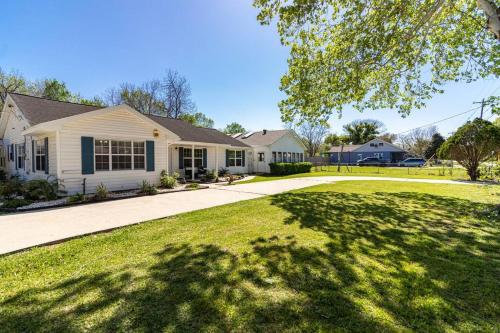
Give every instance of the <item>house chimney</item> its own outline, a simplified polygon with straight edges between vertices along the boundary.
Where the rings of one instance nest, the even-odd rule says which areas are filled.
[[[266,135],[267,134],[267,130],[265,129],[263,129],[263,135]]]

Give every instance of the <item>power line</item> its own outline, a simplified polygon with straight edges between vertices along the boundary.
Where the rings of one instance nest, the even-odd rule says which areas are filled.
[[[414,128],[401,132],[400,132],[395,135],[398,135],[413,131],[414,130],[431,126],[450,119],[457,117],[476,110],[482,107],[480,106],[468,110],[464,112],[457,114],[451,116],[431,123]]]

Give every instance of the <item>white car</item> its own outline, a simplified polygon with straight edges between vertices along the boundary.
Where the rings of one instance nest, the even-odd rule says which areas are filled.
[[[426,162],[425,159],[419,158],[408,158],[398,163],[399,166],[406,167],[420,167],[424,166]]]

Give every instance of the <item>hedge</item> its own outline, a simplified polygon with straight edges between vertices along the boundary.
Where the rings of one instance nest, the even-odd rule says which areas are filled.
[[[270,168],[270,171],[272,175],[287,175],[301,173],[305,173],[310,172],[312,167],[312,163],[308,162],[299,162],[297,163],[271,163],[269,164]]]

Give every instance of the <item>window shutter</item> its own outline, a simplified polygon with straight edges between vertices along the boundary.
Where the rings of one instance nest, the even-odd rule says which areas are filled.
[[[14,160],[15,170],[19,169],[18,168],[17,161],[17,144],[15,145],[13,145],[14,153]]]
[[[184,148],[183,147],[179,147],[178,149],[179,153],[179,169],[184,169],[184,159],[183,152]]]
[[[226,149],[226,167],[229,167],[229,150]]]
[[[35,146],[35,141],[32,137],[31,141],[32,143],[32,172],[35,172],[36,170],[36,155]]]
[[[154,141],[146,141],[146,146],[147,162],[146,171],[155,171],[155,158]]]
[[[207,168],[207,148],[203,148],[203,159],[202,164],[204,168]]]
[[[94,142],[93,137],[81,137],[81,141],[82,167],[82,174],[94,174]]]
[[[14,161],[14,144],[11,144],[10,146],[10,150],[9,159],[12,161]]]
[[[25,172],[27,169],[26,163],[27,157],[26,143],[27,142],[23,143],[23,149],[24,155],[23,157],[24,161],[23,165]]]
[[[44,140],[45,152],[45,174],[49,174],[49,153],[48,142],[48,138],[47,136]]]
[[[245,161],[246,157],[245,159],[246,151],[244,150],[242,150],[242,167],[245,167]]]

